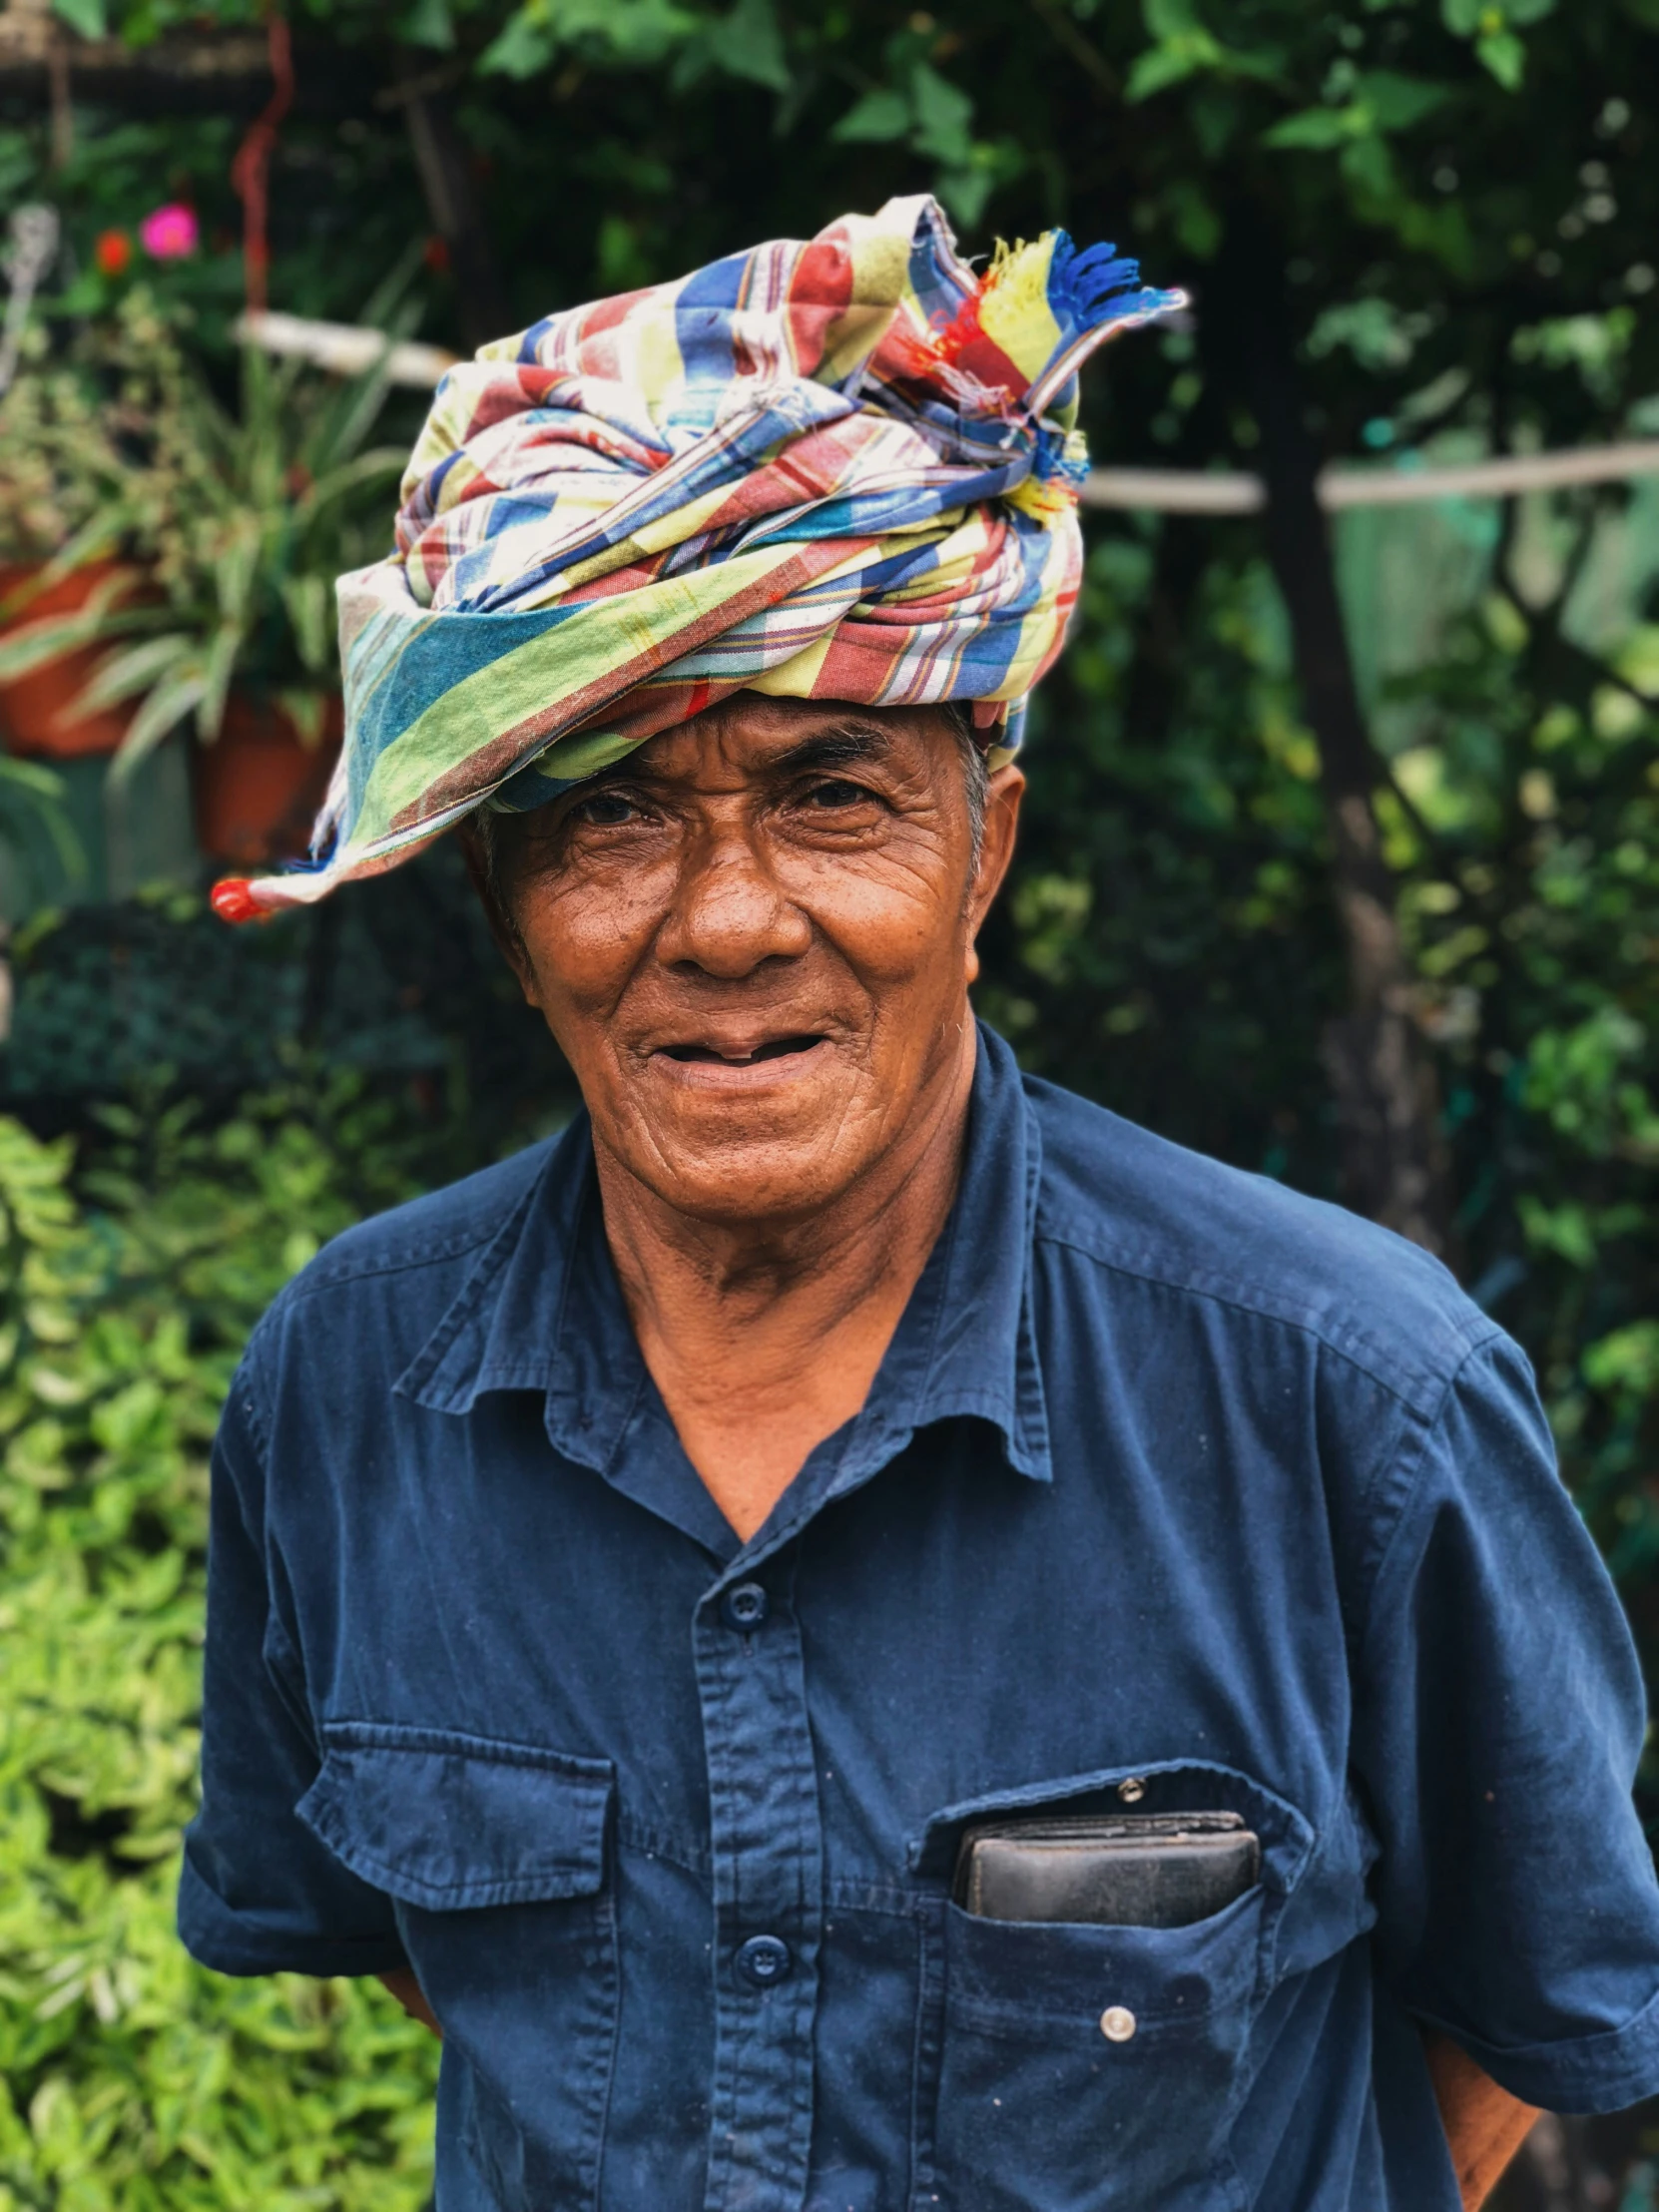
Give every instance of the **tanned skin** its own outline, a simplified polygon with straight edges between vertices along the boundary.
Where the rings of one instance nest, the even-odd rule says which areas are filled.
[[[1431,2077],[1465,2211],[1476,2212],[1522,2144],[1539,2112],[1501,2089],[1462,2048],[1447,2037],[1425,2031],[1424,2041]]]
[[[521,828],[505,855],[497,926],[527,1000],[540,1010],[574,1071],[590,1116],[606,1235],[639,1346],[689,1458],[740,1538],[762,1527],[812,1449],[859,1409],[955,1196],[976,1050],[968,990],[979,970],[974,940],[1011,858],[1024,777],[1011,765],[991,776],[977,850],[958,739],[938,709],[874,709],[738,694],[557,800]],[[1535,2116],[1492,2083],[1456,2045],[1434,2038],[1428,2056],[1465,2207],[1477,2206]],[[409,2011],[440,2031],[412,1973],[382,1976]]]

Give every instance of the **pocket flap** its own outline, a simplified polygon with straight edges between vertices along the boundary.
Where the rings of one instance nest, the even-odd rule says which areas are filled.
[[[402,1901],[435,1910],[461,1910],[594,1895],[604,1887],[606,1829],[614,1780],[611,1763],[456,1733],[362,1723],[324,1725],[324,1764],[296,1811],[336,1858],[368,1884]]]

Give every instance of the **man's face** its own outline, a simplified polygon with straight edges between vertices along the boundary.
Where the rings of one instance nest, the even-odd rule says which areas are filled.
[[[520,826],[507,856],[505,890],[520,941],[519,977],[572,1065],[593,1120],[596,1143],[677,1212],[726,1223],[807,1214],[849,1190],[877,1161],[923,1129],[961,1075],[976,931],[1007,865],[1023,779],[1010,767],[993,776],[977,860],[960,743],[938,709],[875,710],[738,695],[574,790]]]

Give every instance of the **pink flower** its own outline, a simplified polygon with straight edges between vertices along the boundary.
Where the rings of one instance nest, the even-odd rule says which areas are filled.
[[[140,224],[140,238],[146,252],[156,260],[188,259],[197,252],[200,238],[198,219],[193,209],[181,203],[171,203],[153,210]]]

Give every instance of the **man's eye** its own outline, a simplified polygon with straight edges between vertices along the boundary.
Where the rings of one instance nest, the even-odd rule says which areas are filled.
[[[867,802],[871,795],[864,789],[848,781],[831,779],[815,785],[806,796],[811,808],[828,811],[846,808]]]
[[[584,800],[572,809],[571,819],[595,827],[618,827],[637,816],[638,810],[633,802],[617,794],[601,793]]]

